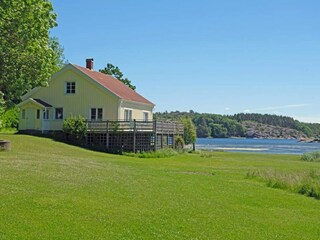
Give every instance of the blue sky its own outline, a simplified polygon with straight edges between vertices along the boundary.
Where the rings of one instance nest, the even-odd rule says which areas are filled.
[[[52,0],[55,11],[58,15],[58,27],[52,30],[52,35],[57,36],[64,47],[66,58],[69,62],[84,66],[86,58],[93,57],[95,71],[104,68],[108,62],[118,66],[137,88],[138,92],[156,104],[155,111],[186,111],[193,110],[199,112],[230,114],[242,112],[251,112],[287,115],[306,122],[320,122],[320,14],[320,1],[303,0],[227,0],[223,1],[205,0],[192,1],[164,0],[153,1],[141,0],[132,1],[126,0],[109,1],[97,0],[60,1]]]

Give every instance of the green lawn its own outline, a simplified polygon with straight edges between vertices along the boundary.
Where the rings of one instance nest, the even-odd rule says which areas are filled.
[[[164,159],[145,159],[105,154],[86,150],[47,139],[23,135],[1,134],[0,139],[12,140],[12,152],[0,152],[0,239],[176,239],[312,239],[320,239],[320,201],[284,190],[269,188],[264,182],[246,178],[247,170],[270,169],[289,171],[319,169],[319,163],[301,161],[298,156],[225,153],[219,152],[204,157],[199,154],[186,154]]]

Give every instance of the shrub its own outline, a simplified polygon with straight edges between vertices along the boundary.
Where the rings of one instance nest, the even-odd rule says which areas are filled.
[[[0,122],[1,120],[1,124],[0,128],[12,129],[12,128],[16,129],[18,128],[19,118],[19,109],[16,107],[9,109],[5,111],[3,115],[1,117]]]
[[[174,145],[175,149],[180,150],[182,150],[184,147],[184,139],[180,136],[176,136],[175,139]]]
[[[0,90],[0,129],[7,128],[18,128],[18,121],[19,123],[18,117],[19,109],[16,107],[11,108],[6,110],[4,98],[3,99],[4,95]]]
[[[73,116],[69,118],[64,120],[63,125],[63,132],[68,136],[66,137],[70,136],[76,140],[80,140],[86,137],[87,128],[86,119],[80,116],[79,117],[75,117]]]
[[[118,132],[120,129],[120,124],[117,122],[111,122],[110,127],[113,132]]]
[[[312,152],[306,153],[301,156],[301,160],[311,162],[319,162],[320,160],[320,151],[314,151],[316,152]]]

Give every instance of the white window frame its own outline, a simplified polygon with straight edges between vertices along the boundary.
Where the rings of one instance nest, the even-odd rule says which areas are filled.
[[[143,115],[142,120],[145,122],[149,121],[149,112],[143,112]]]
[[[103,119],[103,108],[90,108],[90,120],[93,121],[102,121]],[[95,112],[95,118],[92,118],[92,110],[96,111]],[[99,119],[99,110],[101,110],[101,116]]]
[[[132,121],[133,120],[132,116],[133,114],[133,110],[131,109],[124,109],[124,121]],[[128,112],[129,115],[127,115]]]
[[[65,94],[75,94],[76,92],[76,82],[74,81],[67,81],[69,82],[65,82]],[[68,85],[70,84],[69,89],[69,93],[68,90]],[[74,89],[72,88],[72,84],[74,84]]]
[[[43,112],[43,120],[49,120],[50,118],[50,110],[48,109],[44,109]]]
[[[55,108],[55,120],[63,120],[63,108],[61,107],[57,108]],[[61,109],[62,111],[62,113],[61,118],[57,118],[57,109]]]

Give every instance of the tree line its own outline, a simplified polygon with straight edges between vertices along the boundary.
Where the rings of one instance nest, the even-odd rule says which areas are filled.
[[[241,113],[233,115],[224,115],[204,113],[199,113],[192,111],[186,112],[179,112],[181,111],[169,112],[155,113],[155,119],[164,119],[177,120],[181,118],[190,118],[196,127],[196,131],[197,137],[205,138],[210,137],[218,138],[235,137],[246,137],[246,129],[243,124],[243,122],[248,121],[256,122],[264,124],[286,128],[294,129],[303,133],[309,137],[316,137],[320,136],[320,124],[312,123],[303,123],[296,120],[290,117],[267,114],[259,114],[255,113],[249,114],[245,113]]]
[[[158,119],[178,120],[181,118],[190,118],[196,127],[196,131],[197,137],[205,138],[210,137],[218,138],[235,137],[241,137],[245,136],[245,128],[240,123],[235,120],[231,119],[226,116],[215,114],[202,114],[191,111],[189,112],[184,112],[174,111],[176,112],[171,112],[155,113],[155,118]]]

